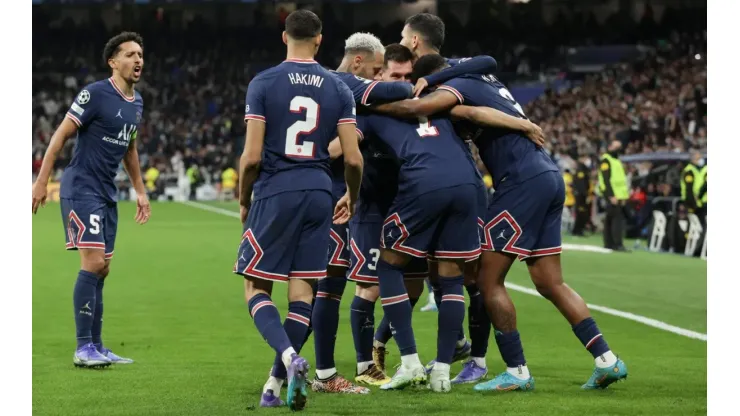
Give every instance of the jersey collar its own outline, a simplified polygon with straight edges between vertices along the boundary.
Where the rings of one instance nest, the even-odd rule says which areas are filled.
[[[314,64],[318,63],[314,60],[312,59],[296,59],[290,58],[292,59],[287,59],[283,62],[301,63],[306,64]]]
[[[129,97],[124,94],[123,92],[117,85],[114,81],[112,77],[107,79],[113,87],[118,93],[122,98],[128,102],[134,102],[135,100],[135,93],[133,97]]]

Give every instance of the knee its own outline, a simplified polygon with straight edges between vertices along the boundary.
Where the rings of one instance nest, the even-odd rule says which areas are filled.
[[[539,294],[548,300],[552,300],[558,291],[565,289],[565,284],[561,282],[559,283],[555,282],[555,283],[546,282],[548,283],[535,283],[535,287]]]
[[[106,263],[104,267],[100,272],[99,275],[101,279],[104,279],[109,275],[110,271],[110,265],[109,261],[106,261]]]
[[[96,255],[92,255],[90,256],[86,256],[83,261],[82,268],[84,270],[95,274],[99,276],[103,277],[107,276],[109,270],[107,262],[105,260],[103,255],[98,256]]]
[[[355,294],[356,296],[371,302],[376,302],[380,295],[379,290],[379,285],[371,285],[359,283],[356,286]]]

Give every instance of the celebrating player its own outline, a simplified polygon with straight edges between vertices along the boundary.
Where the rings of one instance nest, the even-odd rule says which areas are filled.
[[[102,341],[103,289],[113,255],[118,223],[116,186],[114,180],[121,161],[137,193],[136,223],[144,224],[150,219],[151,210],[141,175],[135,139],[143,111],[143,100],[133,86],[140,80],[143,64],[143,41],[140,35],[132,32],[123,32],[110,39],[104,47],[103,60],[112,70],[112,77],[85,86],[72,104],[64,119],[52,137],[32,192],[32,210],[35,215],[39,206],[45,205],[50,174],[59,152],[70,137],[77,135],[72,160],[64,172],[61,184],[60,195],[67,250],[79,250],[81,266],[73,292],[77,345],[73,360],[75,366],[88,368],[134,363],[131,359],[118,356],[104,346]]]
[[[288,385],[287,402],[291,410],[303,410],[307,398],[306,379],[309,365],[299,354],[311,317],[312,286],[307,279],[320,279],[326,277],[326,255],[329,244],[332,204],[328,144],[338,134],[344,157],[349,213],[353,212],[358,195],[362,174],[362,157],[358,147],[355,126],[355,107],[350,89],[313,60],[321,41],[322,23],[314,13],[299,9],[288,16],[282,37],[287,46],[287,59],[279,65],[261,73],[252,80],[247,91],[245,117],[247,128],[245,147],[241,159],[240,195],[241,215],[244,231],[234,271],[245,277],[245,295],[251,315],[260,333],[279,356],[287,372]],[[288,281],[289,310],[284,324],[280,326],[280,316],[270,297],[274,281]],[[264,407],[281,406],[279,392],[284,380],[271,377],[264,387],[260,405]]]
[[[479,290],[475,283],[479,263],[477,259],[467,263],[465,269],[465,287],[469,296],[468,317],[468,332],[472,341],[469,344],[465,338],[464,333],[461,329],[455,354],[455,361],[471,357],[463,366],[463,371],[454,378],[452,383],[471,383],[483,378],[487,375],[487,368],[485,359],[490,333],[490,324],[482,301],[479,295]],[[437,16],[427,13],[419,13],[408,18],[401,33],[402,38],[400,43],[410,49],[417,58],[430,54],[438,54],[443,45],[445,37],[445,26],[443,21]],[[433,296],[429,301],[433,300],[438,308],[441,298],[441,287],[437,281],[437,265],[432,261],[429,266],[430,280],[432,284]],[[483,217],[486,210],[488,194],[482,178],[479,174],[477,183],[479,219]],[[474,73],[490,73],[496,70],[496,61],[489,57],[492,67],[487,71]],[[419,94],[424,86],[422,78],[415,87],[415,94]],[[453,59],[447,59],[448,63],[455,66],[465,60]],[[422,310],[432,310],[436,309],[429,304],[424,306]],[[427,364],[427,371],[430,371],[434,364],[433,361]],[[450,78],[436,81],[441,82]],[[468,155],[473,158],[472,152]]]
[[[476,385],[475,390],[530,390],[534,388],[534,381],[526,365],[519,334],[516,328],[516,311],[504,285],[508,270],[517,257],[526,261],[532,281],[541,295],[552,302],[570,323],[575,334],[594,358],[596,367],[590,379],[583,385],[584,389],[606,388],[610,384],[627,376],[626,364],[611,352],[582,298],[563,281],[560,259],[561,247],[561,218],[564,199],[564,184],[557,167],[544,151],[518,132],[506,129],[486,129],[477,141],[482,160],[493,176],[496,191],[489,206],[485,221],[482,265],[478,282],[484,296],[484,300],[495,329],[495,338],[502,356],[507,365],[507,371],[487,382]],[[407,100],[392,104],[397,108],[395,113],[413,117],[428,116],[462,103],[497,109],[515,117],[526,118],[522,109],[505,86],[493,75],[468,75],[448,81],[431,94],[419,100]],[[429,55],[422,64],[436,72],[446,66],[444,59],[437,55]]]
[[[398,183],[398,191],[382,227],[381,250],[377,271],[383,308],[395,331],[394,337],[401,353],[402,364],[398,372],[381,389],[400,389],[409,385],[426,383],[426,371],[419,358],[411,324],[411,307],[403,279],[403,269],[412,257],[424,259],[431,253],[439,260],[439,271],[443,294],[438,325],[437,363],[431,373],[431,387],[433,391],[445,392],[450,390],[449,366],[454,355],[455,345],[465,315],[462,272],[465,260],[477,257],[480,251],[476,208],[467,202],[476,199],[476,168],[468,156],[463,142],[455,133],[450,121],[443,118],[427,119],[411,122],[379,115],[361,116],[357,125],[363,137],[376,137],[386,144],[401,161]],[[349,209],[343,202],[349,198],[344,198],[337,206],[336,220],[344,220]]]
[[[368,388],[355,385],[337,373],[334,360],[334,353],[339,320],[339,307],[346,283],[347,268],[350,264],[349,253],[349,230],[347,224],[333,224],[331,232],[327,277],[319,280],[312,319],[314,334],[316,358],[316,377],[312,384],[313,391],[362,394],[370,393]],[[357,105],[367,105],[379,101],[393,101],[410,97],[411,85],[405,82],[391,83],[379,83],[372,80],[382,68],[383,62],[384,47],[378,38],[368,33],[355,33],[346,40],[344,56],[334,75],[349,87]],[[331,165],[333,185],[332,190],[335,204],[345,193],[344,164],[339,156]]]

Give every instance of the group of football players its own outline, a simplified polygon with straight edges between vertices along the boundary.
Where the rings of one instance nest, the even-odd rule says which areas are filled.
[[[445,59],[439,54],[446,32],[441,18],[422,12],[407,19],[400,43],[385,46],[373,34],[355,33],[346,40],[344,58],[335,72],[325,69],[314,60],[322,39],[322,21],[312,12],[299,9],[288,16],[282,38],[287,47],[286,61],[257,75],[249,84],[245,106],[246,140],[240,163],[240,212],[244,228],[233,272],[244,276],[246,301],[258,331],[277,354],[260,400],[263,407],[287,406],[296,411],[306,407],[308,385],[316,392],[367,394],[370,390],[360,384],[377,385],[384,391],[422,384],[437,392],[449,392],[452,384],[473,383],[478,391],[532,390],[535,382],[527,366],[517,326],[514,306],[503,282],[515,260],[525,261],[536,290],[558,308],[595,361],[595,370],[583,388],[603,388],[627,376],[626,364],[612,353],[583,300],[563,282],[560,260],[564,185],[558,169],[543,149],[542,130],[528,119],[509,91],[494,75],[497,61],[485,55],[468,59]],[[62,179],[61,194],[67,249],[79,250],[82,261],[74,294],[78,346],[73,361],[82,368],[134,362],[113,353],[102,344],[102,288],[112,258],[117,222],[114,176],[122,160],[137,191],[137,222],[149,220],[150,208],[141,179],[134,142],[144,103],[134,88],[143,68],[143,40],[128,31],[110,40],[103,54],[113,77],[84,87],[53,137],[33,192],[33,212],[45,202],[48,174],[64,141],[78,133],[74,156]],[[411,318],[412,310],[424,290],[424,278],[430,281],[438,313],[437,356],[425,366],[418,355]],[[348,279],[357,283],[349,314],[358,364],[353,382],[337,373],[334,358],[340,303]],[[489,380],[485,357],[491,328],[507,370]],[[283,323],[271,297],[274,281],[288,282],[288,312]],[[495,194],[488,196],[468,143],[477,145],[482,160],[493,178]],[[392,377],[386,376],[386,344],[392,337],[399,348],[402,363]],[[309,381],[307,360],[299,355],[310,334],[314,333],[316,377]],[[384,311],[383,320],[375,327],[374,308],[379,297]],[[450,364],[464,360],[462,371],[451,379]],[[468,339],[463,328],[466,290],[468,294]],[[282,401],[280,391],[287,381],[287,399]]]

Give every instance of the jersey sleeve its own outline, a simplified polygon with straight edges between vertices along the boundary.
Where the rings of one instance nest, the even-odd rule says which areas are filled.
[[[355,100],[353,99],[353,95],[349,88],[345,83],[338,81],[337,86],[340,112],[337,124],[356,124],[356,115]]]
[[[409,82],[402,81],[384,82],[374,81],[368,86],[361,103],[363,105],[368,105],[380,101],[399,101],[411,97],[412,93],[412,86]]]
[[[457,99],[459,104],[477,105],[476,103],[466,102],[466,98],[469,102],[471,97],[468,91],[471,87],[471,81],[463,78],[455,78],[445,82],[445,83],[437,88],[438,90],[447,91],[455,95]]]
[[[424,77],[430,86],[437,85],[457,77],[468,74],[487,74],[495,72],[497,68],[497,63],[495,59],[490,56],[484,55],[471,58],[466,58],[460,59],[454,66],[451,62],[454,60],[448,60],[451,66],[439,72]]]
[[[88,125],[94,118],[98,111],[98,109],[102,104],[103,97],[101,92],[92,84],[87,86],[79,92],[66,114],[66,118],[68,118],[76,124],[78,128],[82,128]]]
[[[256,120],[266,122],[265,113],[266,104],[265,103],[266,93],[264,80],[263,82],[258,76],[251,81],[248,87],[246,97],[245,114],[244,118],[245,122],[249,120]]]

